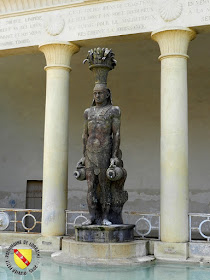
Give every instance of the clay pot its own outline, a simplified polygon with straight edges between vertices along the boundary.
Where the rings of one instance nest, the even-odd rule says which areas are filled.
[[[73,173],[75,178],[76,178],[76,179],[81,181],[86,180],[86,175],[85,168],[83,167],[79,168],[77,168],[77,170]]]
[[[116,181],[121,179],[123,176],[123,172],[122,168],[118,167],[111,167],[107,169],[106,174],[108,179],[112,181]]]

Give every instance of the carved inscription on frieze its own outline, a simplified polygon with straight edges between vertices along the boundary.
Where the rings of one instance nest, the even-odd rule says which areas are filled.
[[[201,25],[208,24],[210,24],[210,0],[188,0],[187,2],[188,14],[189,20],[193,20],[196,16],[197,17],[197,21],[199,21]]]
[[[98,2],[94,1],[74,0],[81,3],[90,3],[86,5],[72,5],[72,7],[61,8],[59,7],[55,10],[19,16],[0,19],[0,50],[38,45],[47,42],[54,40],[63,41],[76,41],[97,38],[149,32],[155,31],[160,28],[169,28],[175,26],[191,27],[205,25],[210,25],[210,0],[173,0],[167,1],[167,6],[161,6],[161,3],[166,3],[165,0],[123,0]],[[46,19],[51,19],[48,23],[46,23]]]
[[[42,32],[42,15],[33,15],[35,16],[25,17],[17,17],[13,18],[3,19],[0,22],[0,47],[1,49],[18,47],[24,45],[29,45],[35,40],[32,40],[40,36]]]
[[[107,4],[96,5],[88,7],[88,6],[70,10],[68,14],[68,27],[73,36],[77,37],[79,39],[91,38],[105,36],[111,36],[116,35],[133,33],[142,32],[149,30],[150,23],[157,20],[157,16],[154,9],[151,5],[151,1],[138,1],[118,1]]]

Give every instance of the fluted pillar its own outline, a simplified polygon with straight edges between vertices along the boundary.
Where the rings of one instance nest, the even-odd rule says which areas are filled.
[[[41,231],[43,236],[57,236],[64,235],[65,231],[65,210],[67,207],[67,201],[68,165],[68,133],[69,111],[69,91],[70,61],[73,54],[79,51],[79,47],[74,44],[66,42],[56,42],[52,43],[46,44],[39,46],[40,51],[44,53],[46,59],[47,65],[45,69],[47,73],[46,82],[46,97],[45,120],[44,145],[43,181],[42,214],[42,229]]]
[[[162,30],[152,33],[152,39],[158,42],[160,48],[161,54],[159,58],[161,62],[161,164],[161,241],[166,242],[186,242],[188,239],[188,100],[187,77],[187,61],[188,57],[187,52],[189,43],[195,36],[195,32],[188,28],[176,28],[171,30]]]

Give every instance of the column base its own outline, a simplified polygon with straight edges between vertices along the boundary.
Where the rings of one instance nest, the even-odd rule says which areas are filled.
[[[7,247],[8,247],[13,243],[20,240],[21,240],[22,243],[24,240],[28,241],[28,243],[32,242],[33,243],[37,246],[40,251],[51,252],[51,253],[57,251],[61,249],[61,241],[63,237],[61,236],[57,236],[45,237],[40,234],[28,233],[27,234],[23,233],[16,233],[12,232],[10,233],[6,232],[2,232],[1,234],[0,232],[0,245],[6,248]]]
[[[154,255],[157,260],[160,260],[171,261],[169,260],[176,261],[174,260],[179,261],[187,260],[189,254],[188,253],[188,243],[172,243],[157,241],[155,242],[154,243]]]

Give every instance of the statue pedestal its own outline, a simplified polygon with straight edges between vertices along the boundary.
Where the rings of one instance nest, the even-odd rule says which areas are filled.
[[[137,265],[141,263],[153,261],[155,257],[151,256],[148,256],[149,250],[149,242],[146,240],[134,240],[134,225],[120,225],[102,226],[98,225],[80,226],[76,225],[75,228],[75,240],[69,237],[64,237],[62,240],[62,250],[51,255],[52,259],[56,262],[60,263],[82,265]]]
[[[54,261],[58,263],[66,264],[85,265],[108,265],[113,266],[124,265],[138,265],[142,263],[154,261],[154,256],[148,256],[149,241],[145,240],[135,240],[130,242],[106,243],[80,242],[74,240],[69,237],[64,237],[62,240],[62,250],[54,253],[51,256]]]
[[[112,225],[108,226],[96,225],[87,225],[89,226],[82,225],[80,226],[76,225],[75,228],[75,235],[76,241],[82,242],[103,243],[109,243],[126,242],[130,242],[134,240],[134,229],[135,225],[125,225],[121,224],[123,225]]]

